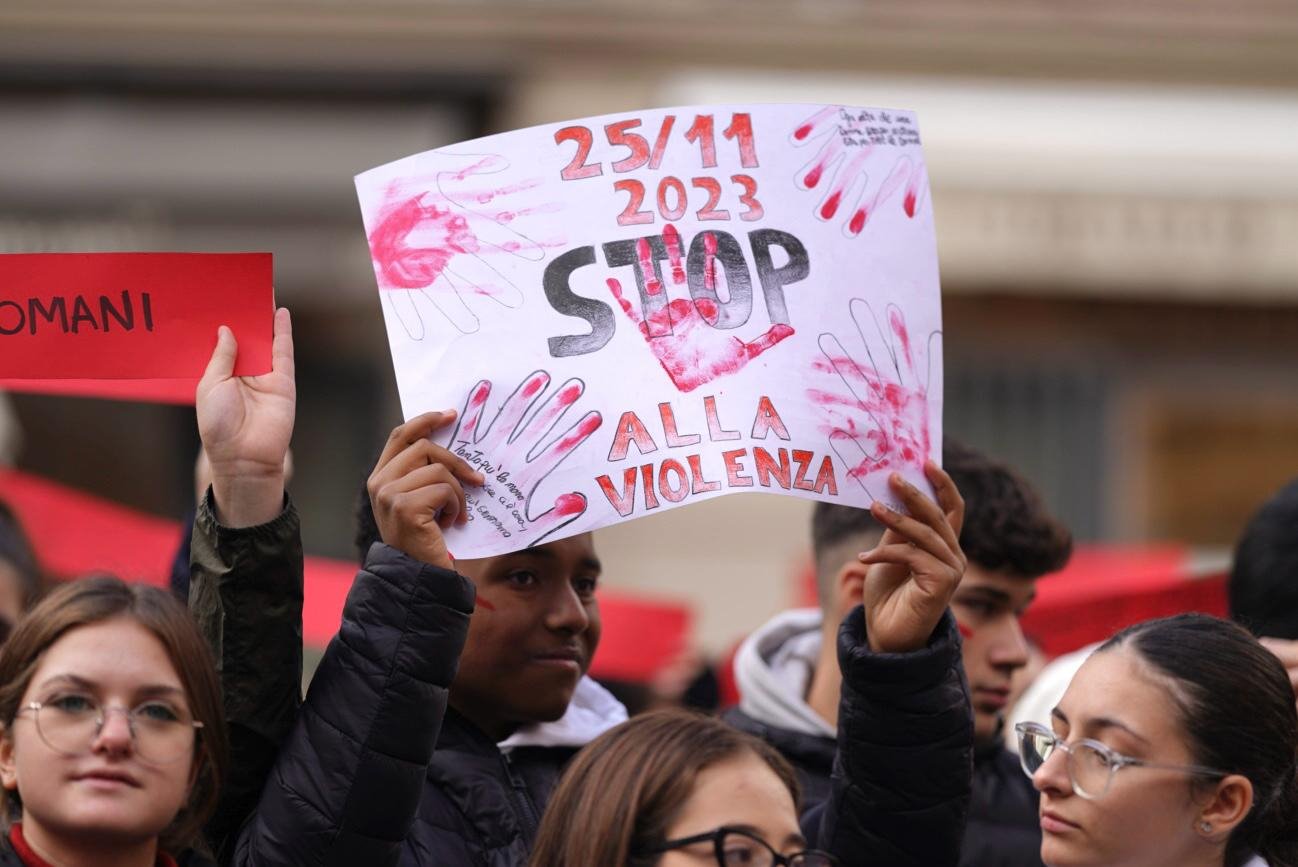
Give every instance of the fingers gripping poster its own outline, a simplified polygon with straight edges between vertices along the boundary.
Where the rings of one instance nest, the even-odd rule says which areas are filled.
[[[457,557],[494,555],[730,493],[770,492],[861,506],[888,495],[886,477],[895,470],[924,487],[923,461],[940,456],[942,398],[940,300],[932,210],[916,119],[906,111],[806,105],[753,105],[657,109],[530,128],[418,154],[358,175],[357,185],[405,416],[456,407],[458,420],[435,438],[486,475],[486,485],[465,488],[471,521],[447,534]]]

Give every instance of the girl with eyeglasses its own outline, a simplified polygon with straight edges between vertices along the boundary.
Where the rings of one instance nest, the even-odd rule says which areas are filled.
[[[200,829],[215,805],[224,773],[226,745],[218,680],[208,649],[184,606],[163,591],[101,576],[68,584],[51,594],[19,623],[0,655],[0,801],[3,805],[4,836],[0,841],[0,866],[91,865],[150,867],[211,863],[197,851]]]
[[[1135,625],[1117,633],[1088,658],[1053,711],[1049,726],[1024,722],[1016,725],[1023,768],[1041,794],[1042,860],[1050,867],[1244,867],[1298,867],[1298,716],[1289,679],[1281,663],[1242,627],[1207,615],[1187,614]]]
[[[575,865],[616,865],[623,867],[833,867],[839,863],[826,853],[808,850],[798,824],[799,787],[793,769],[772,747],[715,719],[677,710],[644,713],[604,734],[581,751],[567,769],[544,814],[530,863],[531,867],[571,867]]]

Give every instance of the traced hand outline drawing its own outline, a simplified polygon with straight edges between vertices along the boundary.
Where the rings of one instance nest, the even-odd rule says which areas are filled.
[[[549,476],[602,425],[602,414],[591,410],[560,434],[554,435],[564,417],[585,392],[585,382],[574,376],[546,396],[551,376],[542,369],[529,374],[503,401],[495,414],[488,418],[487,405],[494,385],[488,380],[480,380],[470,391],[450,441],[451,449],[464,457],[464,451],[481,453],[495,469],[487,481],[497,494],[523,501],[520,513],[527,525],[513,535],[522,537],[524,546],[533,546],[579,518],[587,509],[587,498],[579,491],[564,492],[548,503],[537,499],[537,493]],[[496,500],[492,510],[502,507]]]
[[[915,216],[927,190],[927,175],[923,160],[916,156],[902,155],[894,158],[890,169],[885,173],[883,169],[895,148],[870,145],[845,145],[839,132],[840,106],[828,106],[803,121],[789,134],[789,143],[800,148],[823,140],[817,154],[799,169],[795,176],[796,187],[805,191],[824,189],[824,194],[812,212],[822,223],[843,217],[842,232],[849,238],[859,236],[871,219],[899,189],[904,189],[901,205],[908,218]]]

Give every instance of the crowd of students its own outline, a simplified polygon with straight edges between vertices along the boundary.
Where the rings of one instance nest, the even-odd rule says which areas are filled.
[[[1019,622],[1040,577],[1065,565],[1072,539],[1013,470],[953,441],[926,471],[933,497],[895,475],[889,485],[904,510],[817,505],[811,530],[821,607],[784,613],[754,632],[735,657],[741,704],[719,717],[668,709],[633,716],[586,672],[600,640],[598,551],[589,533],[482,560],[453,560],[442,533],[465,518],[465,488],[483,482],[477,471],[428,437],[454,422],[455,411],[426,413],[393,429],[367,482],[358,517],[359,568],[338,631],[302,697],[302,555],[298,517],[284,484],[296,402],[290,316],[276,312],[272,373],[234,378],[235,338],[224,328],[197,393],[197,417],[211,481],[197,508],[191,540],[188,609],[171,593],[100,577],[68,583],[32,606],[35,565],[15,522],[0,514],[0,595],[15,628],[0,654],[0,782],[7,830],[0,842],[0,865],[386,865],[743,867],[1085,865],[1160,867],[1298,867],[1298,719],[1290,644],[1263,644],[1243,625],[1195,613],[1133,625],[1093,650],[1043,715],[1005,729],[1012,678],[1029,656]]]

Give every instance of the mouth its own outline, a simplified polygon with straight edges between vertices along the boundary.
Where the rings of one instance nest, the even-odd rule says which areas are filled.
[[[973,691],[974,702],[982,708],[992,710],[1002,710],[1008,703],[1010,691],[1008,687],[976,687]]]
[[[532,654],[532,661],[538,664],[573,669],[581,672],[585,659],[585,654],[581,648],[574,646],[568,646]]]
[[[75,775],[72,779],[77,782],[83,782],[98,786],[115,788],[119,787],[140,788],[140,783],[138,779],[131,775],[122,771],[107,769],[98,769]]]
[[[1058,834],[1080,829],[1079,825],[1063,818],[1051,811],[1045,809],[1040,816],[1040,824],[1043,832],[1047,833]]]

